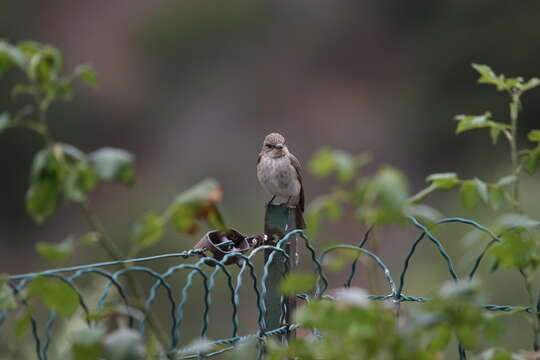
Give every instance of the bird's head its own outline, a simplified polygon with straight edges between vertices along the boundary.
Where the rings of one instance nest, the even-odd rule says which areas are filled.
[[[262,148],[262,152],[273,158],[278,158],[284,156],[289,152],[285,144],[285,138],[281,134],[277,133],[271,133],[265,137]]]

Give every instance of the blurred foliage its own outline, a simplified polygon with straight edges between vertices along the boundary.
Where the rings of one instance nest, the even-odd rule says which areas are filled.
[[[510,119],[507,123],[493,120],[490,111],[479,115],[457,115],[456,134],[482,128],[487,129],[494,145],[502,135],[508,141],[512,168],[511,173],[492,183],[475,178],[463,179],[453,172],[431,174],[426,179],[431,185],[411,197],[408,178],[399,169],[385,164],[369,175],[359,174],[370,161],[370,156],[326,148],[319,150],[308,164],[311,173],[320,178],[336,177],[337,183],[330,192],[315,199],[307,209],[308,232],[316,237],[326,219],[336,223],[348,216],[365,225],[380,226],[405,223],[408,216],[420,217],[433,223],[441,217],[438,211],[426,205],[416,205],[435,191],[459,189],[462,205],[467,211],[483,203],[498,211],[507,203],[515,212],[498,218],[495,225],[499,230],[487,253],[495,262],[494,271],[501,265],[506,268],[515,268],[522,274],[530,299],[530,308],[536,308],[531,286],[540,260],[539,222],[520,212],[519,185],[523,170],[535,175],[540,162],[540,130],[529,131],[528,138],[535,146],[526,150],[517,147],[518,118],[523,93],[540,85],[540,79],[508,78],[491,70],[488,66],[472,64],[480,76],[479,82],[491,85],[509,95]],[[90,206],[89,195],[101,182],[120,182],[131,186],[135,180],[135,156],[126,150],[106,147],[87,154],[72,145],[56,141],[49,131],[48,111],[53,103],[73,98],[73,81],[80,79],[93,88],[99,84],[91,67],[82,64],[66,75],[61,52],[52,46],[30,41],[15,44],[0,40],[0,77],[8,71],[17,71],[25,78],[11,87],[12,97],[25,99],[25,104],[16,111],[0,113],[0,133],[16,127],[28,129],[38,134],[44,145],[35,155],[31,167],[30,184],[26,197],[26,211],[39,224],[54,213],[60,200],[80,206],[86,216],[91,231],[80,237],[69,237],[59,244],[37,243],[37,253],[51,263],[65,262],[80,245],[99,243],[115,259],[125,258],[108,235]],[[497,318],[481,309],[477,283],[464,280],[444,285],[420,310],[411,313],[404,325],[396,323],[395,308],[369,300],[363,290],[351,288],[338,291],[334,300],[318,298],[297,311],[296,320],[303,327],[316,329],[322,333],[294,339],[286,346],[271,341],[268,346],[268,359],[299,357],[303,359],[441,359],[454,334],[464,348],[475,353],[479,359],[533,358],[538,354],[511,354],[499,349],[480,350],[483,339],[495,336],[500,330]],[[228,229],[218,207],[224,194],[216,180],[206,179],[176,196],[164,212],[148,211],[132,226],[130,257],[157,243],[164,235],[169,222],[177,232],[193,234],[205,224],[222,232]],[[125,312],[108,309],[102,313],[93,315],[94,320],[117,319],[116,327],[93,327],[71,333],[71,353],[75,359],[137,360],[163,349],[166,344],[156,345],[159,329],[154,329],[148,339],[125,326]],[[78,295],[68,283],[56,278],[37,277],[23,292],[15,295],[5,277],[0,277],[0,310],[20,310],[14,333],[21,337],[31,326],[32,308],[43,306],[66,318],[72,316],[80,305]],[[311,274],[291,273],[281,285],[280,291],[286,295],[310,290],[316,285],[317,277]],[[537,337],[540,332],[537,320],[529,319]],[[197,346],[207,350],[208,344],[204,339]],[[195,21],[185,26],[204,26]],[[239,13],[239,23],[248,18]],[[218,28],[227,24],[217,22]]]
[[[404,326],[397,326],[394,310],[390,303],[383,303],[369,300],[367,293],[357,287],[337,290],[334,300],[319,300],[310,302],[297,311],[295,320],[305,329],[317,329],[319,333],[291,340],[287,346],[273,342],[269,342],[269,359],[278,360],[290,358],[312,359],[443,359],[443,352],[450,344],[454,332],[466,348],[472,350],[477,349],[481,336],[494,337],[500,330],[496,318],[479,308],[478,284],[467,280],[455,283],[446,283],[422,309],[412,313]]]

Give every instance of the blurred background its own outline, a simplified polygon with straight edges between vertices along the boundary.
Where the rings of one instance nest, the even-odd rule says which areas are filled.
[[[91,2],[53,0],[45,2],[0,2],[0,37],[15,42],[29,39],[52,44],[64,53],[67,70],[81,63],[90,63],[99,74],[100,87],[96,90],[80,86],[73,101],[55,105],[49,114],[51,130],[57,140],[71,143],[88,152],[104,146],[122,147],[136,154],[137,180],[135,186],[103,185],[91,196],[95,209],[121,248],[126,248],[132,223],[149,208],[161,211],[182,191],[206,177],[218,179],[224,192],[222,208],[229,223],[246,233],[262,232],[264,204],[269,198],[260,188],[255,175],[255,161],[265,134],[276,131],[285,135],[290,150],[305,164],[320,146],[336,147],[355,153],[370,151],[375,163],[362,171],[367,174],[386,162],[407,173],[413,194],[425,186],[424,176],[437,172],[455,171],[463,178],[479,177],[491,183],[510,170],[510,162],[505,142],[492,146],[487,132],[479,130],[456,136],[453,116],[461,113],[480,114],[489,109],[500,122],[509,118],[507,95],[480,84],[470,63],[486,64],[509,76],[540,76],[539,2],[481,1],[340,1],[182,0]],[[88,231],[82,214],[75,206],[63,205],[40,227],[25,212],[24,200],[31,160],[42,144],[34,134],[18,129],[0,134],[0,272],[17,273],[35,271],[50,266],[38,259],[33,248],[38,241],[59,242],[70,234],[79,235]],[[409,275],[407,295],[428,296],[448,275],[443,262],[426,241]],[[527,301],[518,274],[501,271],[483,276],[487,302],[502,304],[523,304]],[[379,253],[396,273],[416,233],[411,227],[382,232]],[[427,201],[449,216],[461,216],[487,222],[495,215],[485,207],[469,213],[461,209],[456,192],[433,196]],[[440,234],[463,276],[471,263],[471,250],[461,239],[466,229],[448,227]],[[514,349],[529,346],[531,340],[525,320],[516,317],[506,320],[508,329],[499,343]],[[539,124],[540,90],[525,94],[520,121],[522,142],[527,131]],[[183,236],[170,232],[159,245],[144,251],[147,255],[190,249],[201,235]],[[317,241],[358,242],[363,228],[348,220]],[[530,214],[538,213],[538,179],[526,176],[523,206]],[[320,181],[304,172],[307,201],[329,190],[332,182]],[[102,250],[89,248],[70,261],[82,264],[107,259]],[[10,77],[0,80],[0,110],[11,110]],[[360,273],[357,285],[366,286]],[[255,325],[247,323],[242,329],[253,329]]]

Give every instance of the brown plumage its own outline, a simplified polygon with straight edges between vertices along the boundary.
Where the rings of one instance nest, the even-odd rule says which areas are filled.
[[[262,187],[273,196],[270,202],[276,197],[281,197],[286,199],[288,205],[295,205],[297,210],[297,228],[305,228],[303,217],[304,206],[305,201],[302,180],[300,172],[301,165],[297,158],[289,152],[283,136],[277,133],[271,133],[265,137],[261,151],[259,154],[257,164],[257,175]]]

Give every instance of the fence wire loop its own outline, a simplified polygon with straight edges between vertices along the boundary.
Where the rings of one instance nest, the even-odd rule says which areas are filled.
[[[286,243],[293,238],[298,238],[304,247],[305,261],[309,262],[319,279],[310,293],[297,294],[296,298],[306,302],[319,298],[332,298],[327,292],[331,284],[322,264],[326,256],[341,249],[345,249],[356,252],[343,285],[348,289],[358,274],[357,262],[362,255],[369,258],[383,274],[389,291],[385,294],[373,294],[368,297],[376,301],[391,301],[397,306],[404,302],[425,303],[429,298],[407,295],[405,289],[407,274],[419,244],[426,238],[433,244],[435,252],[444,260],[450,279],[457,280],[458,276],[451,258],[440,240],[427,227],[414,217],[409,217],[411,223],[419,232],[406,254],[397,282],[389,268],[380,257],[365,248],[372,229],[366,231],[358,245],[343,244],[317,250],[311,243],[303,230],[291,230],[276,242],[264,235],[244,235],[234,230],[225,235],[215,232],[206,233],[194,249],[178,253],[46,270],[39,272],[9,276],[8,283],[21,305],[30,309],[30,324],[37,360],[48,360],[58,316],[51,311],[45,319],[35,314],[22,294],[33,279],[42,276],[58,279],[69,286],[78,296],[79,305],[88,326],[94,326],[97,321],[90,321],[91,309],[95,306],[98,312],[104,311],[114,289],[119,301],[126,307],[130,327],[138,329],[141,335],[146,335],[147,314],[152,310],[160,291],[164,293],[170,318],[169,349],[161,355],[173,355],[176,359],[212,358],[231,350],[240,343],[250,340],[258,342],[258,358],[264,357],[264,344],[268,337],[291,333],[298,328],[299,324],[285,323],[287,306],[281,306],[281,326],[269,330],[265,323],[269,286],[268,281],[270,264],[280,258],[285,264],[283,271],[287,272],[288,255],[285,250]],[[212,351],[204,352],[184,344],[195,337],[206,339],[208,330],[211,324],[210,309],[213,303],[212,293],[216,287],[217,277],[221,272],[224,276],[218,281],[225,281],[227,297],[221,296],[218,303],[227,305],[230,312],[230,337],[210,341]],[[140,317],[130,315],[130,298],[125,282],[127,274],[139,277],[143,275],[152,278],[142,309],[144,315]],[[467,276],[473,279],[488,249],[501,240],[487,228],[472,220],[459,218],[445,218],[437,222],[435,226],[453,223],[465,224],[489,236],[489,240],[476,259]],[[246,286],[253,295],[248,298],[255,303],[257,310],[257,321],[249,324],[255,331],[245,335],[239,335],[240,315],[240,290]],[[185,313],[188,302],[194,295],[200,300],[202,295],[202,313],[198,315],[202,326],[197,333],[185,326]],[[77,284],[85,277],[101,278],[106,281],[100,290],[92,296],[84,294]],[[538,315],[538,310],[525,306],[494,305],[488,304],[482,307],[488,311],[518,311]],[[160,273],[146,263],[158,262],[166,259],[177,259],[180,263]],[[0,310],[0,328],[9,323],[10,312]],[[184,282],[179,291],[175,290],[176,274],[182,274]],[[257,259],[263,259],[262,275],[257,275],[256,266]],[[459,353],[461,360],[466,358],[465,350],[460,345]],[[129,264],[129,267],[115,270],[113,266]],[[196,279],[201,282],[202,287],[194,287]],[[263,253],[271,251],[265,262]],[[232,264],[239,265],[234,267],[226,266]],[[211,252],[211,257],[205,254]]]

